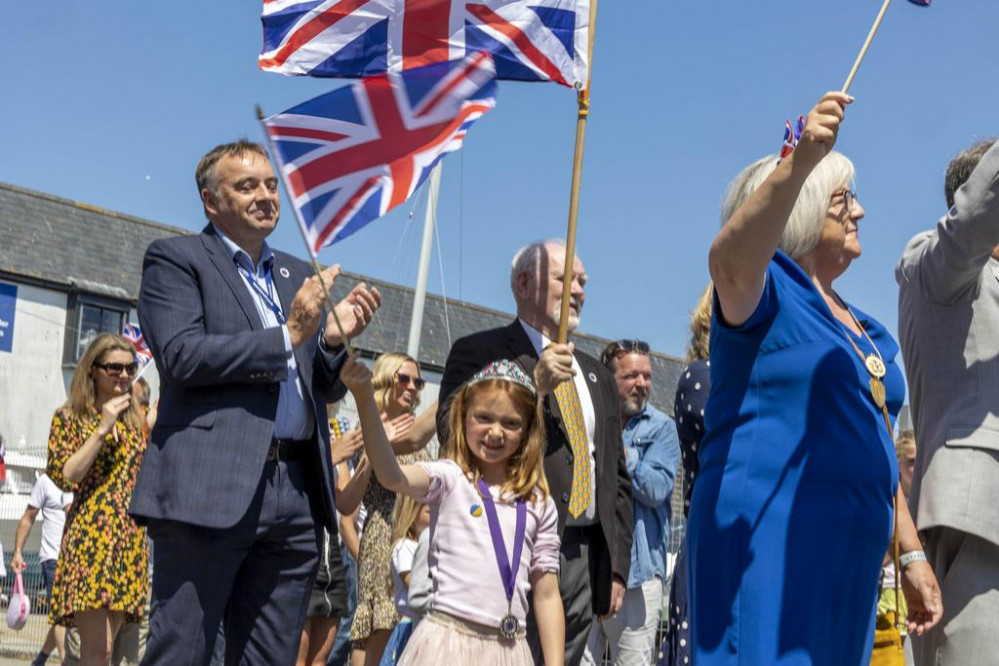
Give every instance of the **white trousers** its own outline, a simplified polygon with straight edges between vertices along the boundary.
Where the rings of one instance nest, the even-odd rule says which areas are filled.
[[[657,650],[655,642],[663,604],[663,593],[662,582],[657,576],[637,587],[627,589],[621,610],[614,616],[593,622],[582,664],[586,666],[600,664],[608,646],[612,663],[616,666],[644,666],[654,663]]]

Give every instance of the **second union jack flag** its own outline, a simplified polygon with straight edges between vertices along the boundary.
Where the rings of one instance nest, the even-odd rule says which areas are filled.
[[[371,77],[313,99],[263,121],[281,168],[289,194],[314,258],[321,248],[342,239],[409,199],[444,154],[460,149],[467,127],[495,106],[495,70],[492,58],[483,52],[453,63],[436,64],[401,73],[391,72]]]
[[[466,58],[471,52],[486,51],[493,55],[499,79],[553,81],[568,86],[585,86],[587,76],[589,0],[264,0],[262,18],[264,42],[258,65],[264,70],[293,75],[355,78]]]
[[[122,334],[132,345],[135,351],[136,359],[143,367],[153,360],[152,353],[145,340],[140,328],[138,324],[125,324]]]

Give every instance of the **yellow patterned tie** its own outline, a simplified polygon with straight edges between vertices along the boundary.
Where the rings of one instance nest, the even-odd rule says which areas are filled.
[[[570,515],[576,518],[585,512],[590,502],[592,482],[588,442],[580,400],[574,381],[570,379],[559,384],[554,391],[568,436],[573,458],[573,476],[568,507]]]

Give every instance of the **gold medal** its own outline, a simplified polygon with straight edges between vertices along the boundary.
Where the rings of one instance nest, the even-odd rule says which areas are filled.
[[[879,380],[883,378],[886,374],[886,368],[884,362],[877,356],[873,354],[869,354],[864,360],[866,368],[871,376]],[[882,387],[882,394],[883,392],[883,385]]]
[[[886,400],[886,390],[884,385],[880,378],[872,377],[869,382],[870,386],[871,394],[875,403],[879,409],[884,407]]]

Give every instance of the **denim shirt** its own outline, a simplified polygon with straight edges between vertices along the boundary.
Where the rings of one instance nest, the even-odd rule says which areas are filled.
[[[665,581],[666,576],[666,554],[668,546],[672,513],[671,499],[680,453],[676,428],[673,418],[647,404],[643,410],[629,419],[622,433],[628,471],[632,479],[634,500],[634,534],[628,588],[637,587],[656,576]]]

